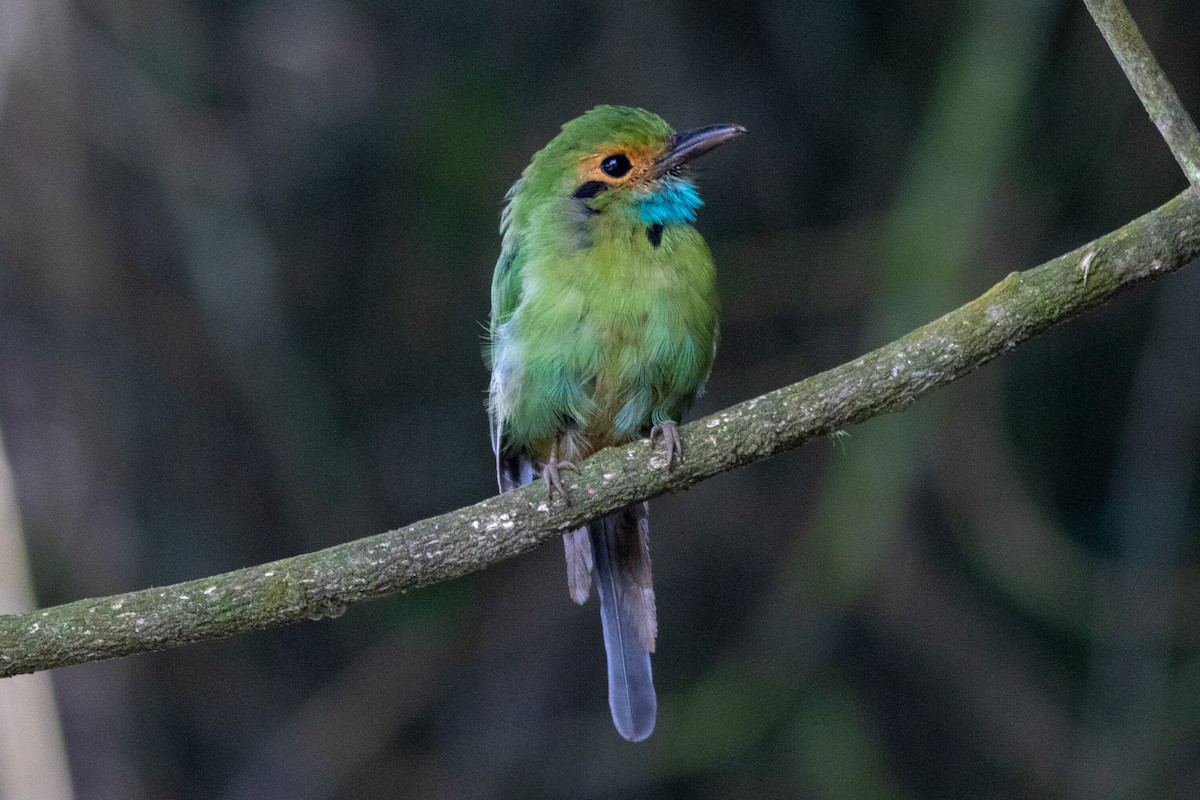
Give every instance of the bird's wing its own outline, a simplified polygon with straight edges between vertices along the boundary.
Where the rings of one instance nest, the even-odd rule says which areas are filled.
[[[516,197],[522,187],[519,179],[506,195],[506,205],[501,215],[502,248],[493,276],[491,291],[491,316],[489,328],[489,361],[492,371],[489,393],[489,423],[492,447],[495,455],[497,479],[501,492],[507,491],[530,482],[535,478],[535,466],[528,453],[511,447],[505,437],[504,412],[508,405],[506,393],[513,391],[517,367],[510,322],[521,300],[522,275],[526,260],[520,244],[520,221],[514,218]],[[577,603],[585,602],[590,592],[593,563],[592,543],[586,526],[564,535],[570,597]]]
[[[513,201],[523,182],[519,179],[506,195],[506,204],[501,214],[502,249],[493,274],[491,293],[491,310],[488,337],[488,359],[492,370],[488,405],[491,442],[496,460],[497,479],[501,491],[506,491],[529,482],[533,479],[533,469],[529,459],[520,454],[511,452],[505,443],[503,414],[505,393],[512,390],[511,344],[508,339],[508,324],[520,300],[523,259],[519,242],[519,235],[513,223]]]
[[[514,201],[524,181],[518,180],[510,189],[506,195],[506,204],[501,213],[500,231],[502,239],[501,252],[494,270],[491,291],[491,333],[494,340],[497,327],[508,321],[519,304],[523,261],[519,240],[520,236],[519,225],[514,223]]]

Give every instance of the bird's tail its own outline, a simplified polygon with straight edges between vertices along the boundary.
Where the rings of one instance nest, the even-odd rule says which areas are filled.
[[[588,527],[594,556],[595,581],[599,595],[608,669],[610,707],[617,731],[629,741],[641,741],[653,733],[656,717],[656,701],[649,654],[654,650],[657,627],[648,538],[648,502],[640,502],[589,523]]]

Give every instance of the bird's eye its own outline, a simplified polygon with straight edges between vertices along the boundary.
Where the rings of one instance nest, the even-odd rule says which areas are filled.
[[[620,178],[627,174],[630,170],[632,165],[628,158],[622,154],[614,154],[605,157],[600,164],[600,170],[607,175],[614,178]]]

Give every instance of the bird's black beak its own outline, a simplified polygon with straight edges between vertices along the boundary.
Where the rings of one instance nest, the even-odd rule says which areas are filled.
[[[747,132],[746,128],[738,124],[717,124],[694,129],[674,135],[664,153],[655,164],[655,177],[659,177],[679,168],[693,159],[710,151],[720,145]]]

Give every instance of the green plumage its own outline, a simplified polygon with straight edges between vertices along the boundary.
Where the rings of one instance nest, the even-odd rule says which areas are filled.
[[[642,110],[602,106],[563,126],[563,132],[538,154],[510,192],[502,226],[503,248],[492,287],[491,366],[497,374],[491,397],[492,418],[502,425],[505,447],[545,459],[552,439],[568,423],[579,427],[590,450],[643,437],[651,424],[680,419],[700,389],[712,363],[716,336],[717,308],[712,257],[700,234],[686,221],[665,223],[658,247],[653,244],[635,206],[654,190],[646,187],[613,187],[590,201],[573,197],[581,157],[626,148],[666,148],[674,132],[663,120]],[[601,213],[585,211],[584,203]]]
[[[602,448],[662,432],[668,465],[681,453],[675,426],[702,388],[713,361],[717,332],[717,305],[712,257],[701,235],[690,225],[701,202],[686,173],[687,161],[743,131],[739,126],[714,126],[679,135],[657,115],[632,108],[601,105],[569,123],[533,160],[509,193],[501,224],[502,250],[493,279],[488,355],[492,372],[488,406],[500,485],[504,491],[542,474],[553,493],[562,493],[558,471]],[[649,660],[657,630],[648,546],[648,507],[641,502],[565,537],[570,594],[579,603],[587,598],[593,573],[599,590],[609,664],[610,703],[619,732],[634,741],[647,737],[654,727],[655,703]]]

